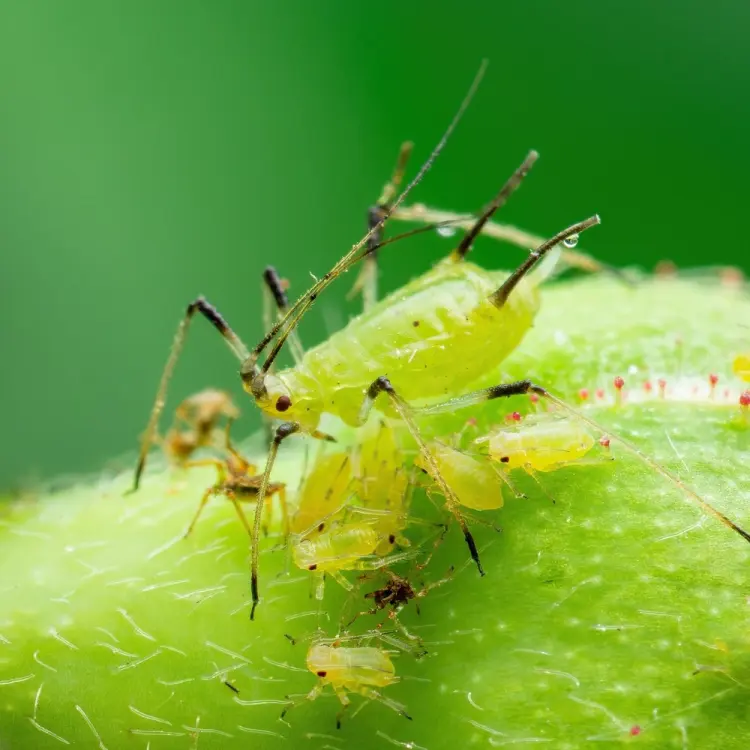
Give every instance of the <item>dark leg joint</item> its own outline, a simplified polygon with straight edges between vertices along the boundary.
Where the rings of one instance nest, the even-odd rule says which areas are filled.
[[[208,302],[205,298],[201,296],[188,305],[186,313],[189,318],[193,316],[196,311],[201,313],[210,322],[223,334],[227,334],[230,330],[228,325],[216,308]]]
[[[285,422],[278,426],[275,433],[274,442],[278,445],[286,438],[295,433],[299,430],[299,424],[295,422]],[[334,438],[332,442],[336,442]]]
[[[517,395],[522,395],[530,392],[536,392],[538,387],[533,385],[529,379],[512,383],[493,386],[487,389],[487,400],[504,397],[509,397]]]
[[[374,400],[382,391],[390,394],[394,392],[393,386],[388,378],[384,376],[380,376],[368,387],[367,395],[370,400]]]

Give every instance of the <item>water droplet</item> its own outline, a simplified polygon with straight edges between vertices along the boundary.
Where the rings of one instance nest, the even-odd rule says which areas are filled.
[[[578,245],[579,235],[577,234],[572,234],[567,238],[563,240],[563,243],[566,247],[571,249],[576,247],[577,243]]]
[[[456,232],[456,228],[452,226],[437,226],[437,232],[441,237],[448,238],[455,236]]]

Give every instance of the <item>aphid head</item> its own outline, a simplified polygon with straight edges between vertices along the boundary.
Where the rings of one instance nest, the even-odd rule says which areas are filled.
[[[293,372],[285,372],[283,378],[277,375],[265,374],[256,375],[251,381],[243,380],[244,389],[253,396],[259,408],[274,419],[285,421],[299,422],[304,428],[315,429],[319,422],[322,409],[322,403],[314,382],[307,382],[307,379],[298,376]]]

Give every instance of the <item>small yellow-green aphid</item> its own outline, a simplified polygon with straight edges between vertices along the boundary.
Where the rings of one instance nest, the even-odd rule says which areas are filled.
[[[378,701],[406,718],[411,719],[404,706],[382,695],[378,689],[385,688],[399,681],[393,663],[388,653],[380,648],[369,646],[346,647],[336,641],[330,642],[313,642],[308,650],[306,662],[308,670],[318,677],[318,683],[308,694],[297,700],[293,700],[282,714],[282,719],[290,708],[306,700],[315,701],[329,684],[342,705],[342,710],[337,716],[337,726],[340,726],[343,713],[350,705],[349,694],[356,693],[368,699]]]
[[[502,488],[508,485],[508,481],[502,475],[484,456],[467,452],[438,441],[432,441],[430,447],[436,463],[443,477],[454,490],[462,506],[476,510],[492,510],[501,508],[504,502]],[[419,456],[416,464],[430,475],[431,467]]]
[[[586,427],[578,420],[570,418],[558,418],[552,416],[539,418],[532,417],[513,427],[505,427],[491,431],[489,435],[477,440],[477,444],[486,443],[489,456],[492,460],[500,462],[506,470],[523,469],[529,473],[553,471],[565,465],[581,461],[595,445],[596,441]]]
[[[406,542],[399,534],[408,522],[407,498],[410,490],[410,483],[399,481],[405,474],[400,453],[396,453],[390,439],[391,431],[384,426],[375,435],[365,439],[356,452],[356,477],[352,469],[352,460],[349,453],[324,454],[317,460],[300,488],[297,508],[292,518],[290,544],[295,565],[302,569],[314,572],[318,580],[316,595],[321,599],[323,591],[323,574],[328,574],[349,591],[353,587],[340,573],[349,570],[376,570],[404,557],[400,554],[388,556],[396,542]]]

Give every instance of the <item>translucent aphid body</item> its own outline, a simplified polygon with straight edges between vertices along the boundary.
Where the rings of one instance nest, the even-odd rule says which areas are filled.
[[[462,506],[477,510],[492,510],[501,508],[504,503],[502,489],[507,483],[485,456],[481,456],[457,449],[435,440],[430,445],[431,450],[440,471],[445,480],[454,490]],[[430,468],[420,456],[415,463],[430,474]]]
[[[326,572],[357,569],[361,558],[371,555],[375,550],[380,540],[378,532],[366,523],[334,523],[329,530],[314,534],[294,545],[292,554],[296,565],[302,569]]]
[[[313,701],[321,695],[326,686],[330,686],[342,705],[342,710],[337,717],[337,726],[340,726],[343,713],[351,703],[349,694],[358,694],[370,700],[376,700],[405,717],[411,719],[402,705],[382,695],[379,690],[398,682],[394,665],[388,653],[381,649],[370,646],[345,647],[336,642],[328,643],[318,642],[311,645],[308,651],[306,662],[308,670],[318,678],[318,684],[300,700],[291,701],[289,706],[282,712],[282,719],[290,708],[306,700]]]
[[[320,679],[323,685],[329,684],[337,690],[360,693],[370,687],[386,687],[398,681],[392,660],[386,652],[376,647],[347,647],[319,644],[312,644],[307,655],[307,668]]]
[[[396,543],[409,543],[399,534],[409,521],[406,503],[410,487],[401,464],[402,458],[395,446],[392,431],[384,425],[375,435],[368,437],[350,453],[339,452],[321,455],[315,463],[300,489],[298,506],[291,522],[291,545],[293,561],[299,568],[321,574],[328,573],[345,588],[352,589],[351,584],[340,575],[341,571],[379,569],[394,560],[395,556],[388,557]],[[322,597],[322,576],[316,594]]]
[[[548,472],[583,459],[595,445],[596,441],[589,432],[579,421],[572,419],[553,419],[529,421],[516,429],[500,429],[491,433],[488,437],[480,440],[486,441],[490,458],[501,463],[508,470],[519,468],[532,472]]]
[[[322,531],[318,527],[334,517],[344,506],[349,497],[352,478],[350,457],[348,452],[338,452],[322,455],[317,459],[305,478],[298,495],[295,512],[291,520],[290,529],[293,535],[302,537],[317,531]]]

